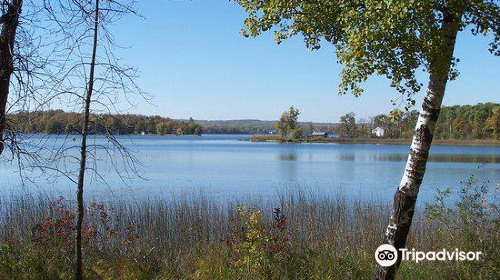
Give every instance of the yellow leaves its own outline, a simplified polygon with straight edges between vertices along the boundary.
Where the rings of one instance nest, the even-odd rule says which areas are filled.
[[[243,206],[238,206],[237,209],[238,214],[242,221],[242,225],[244,226],[243,234],[243,238],[240,243],[233,244],[233,251],[239,255],[239,257],[235,263],[235,266],[248,271],[260,271],[265,261],[265,253],[264,248],[266,240],[264,227],[261,218],[261,212],[257,210],[250,210]]]
[[[263,227],[261,221],[261,215],[260,211],[256,210],[249,210],[243,206],[238,206],[237,209],[238,213],[242,220],[246,228],[245,237],[245,241],[242,247],[246,247],[249,251],[256,251],[256,245],[255,243],[261,239],[263,235]]]
[[[401,120],[403,116],[403,111],[399,109],[393,109],[389,114],[389,120],[392,122],[396,122]]]
[[[271,275],[283,275],[286,271],[286,266],[296,259],[290,256],[293,255],[290,243],[291,238],[290,233],[286,227],[286,218],[278,207],[275,209],[272,222],[263,219],[260,211],[253,209],[248,209],[242,206],[238,206],[237,209],[238,216],[241,226],[230,235],[228,244],[232,254],[231,255],[236,258],[233,264],[239,271],[257,277],[256,279],[262,279]]]

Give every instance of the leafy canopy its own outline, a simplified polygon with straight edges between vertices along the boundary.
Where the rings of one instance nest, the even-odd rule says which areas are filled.
[[[287,136],[290,132],[296,136],[300,134],[301,137],[303,131],[298,129],[300,128],[298,121],[298,116],[300,115],[300,111],[296,108],[292,106],[289,109],[282,113],[282,114],[279,120],[275,125],[275,126],[278,130],[279,134],[283,137],[287,137]],[[292,138],[298,138],[293,136],[292,134]]]
[[[461,30],[469,26],[474,35],[493,33],[490,51],[495,55],[500,55],[499,46],[500,17],[498,0],[447,0],[281,0],[233,0],[244,8],[248,14],[242,33],[246,36],[256,36],[266,31],[273,31],[278,44],[294,35],[302,34],[307,47],[313,50],[319,49],[325,41],[334,45],[338,61],[344,65],[341,74],[340,95],[350,92],[357,96],[363,92],[361,85],[372,74],[383,75],[391,81],[391,85],[407,98],[407,103],[413,103],[411,96],[423,87],[417,80],[415,73],[421,66],[424,71],[439,71],[439,63],[430,63],[439,61],[442,43],[441,27],[444,16],[449,14],[459,23]],[[451,65],[450,79],[458,75],[454,67],[458,59],[453,58]]]

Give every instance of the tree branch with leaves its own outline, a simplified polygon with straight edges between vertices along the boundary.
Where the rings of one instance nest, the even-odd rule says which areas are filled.
[[[339,90],[340,94],[351,93],[357,96],[364,92],[361,85],[372,75],[385,76],[389,81],[390,85],[401,94],[397,99],[409,108],[415,103],[413,96],[418,93],[423,85],[417,78],[416,71],[423,70],[429,74],[429,82],[417,122],[404,174],[395,194],[393,210],[383,243],[393,244],[397,249],[405,247],[415,208],[418,194],[423,178],[429,153],[447,82],[456,78],[458,74],[456,66],[459,61],[454,55],[457,34],[461,31],[469,29],[474,35],[482,34],[489,35],[491,40],[489,51],[496,56],[500,55],[498,48],[500,39],[500,15],[498,1],[492,0],[466,0],[432,1],[409,0],[401,1],[369,0],[362,1],[342,0],[314,0],[310,1],[296,0],[271,1],[267,0],[234,0],[248,12],[242,32],[246,36],[257,36],[266,31],[273,31],[278,44],[291,37],[301,34],[307,47],[314,50],[328,43],[334,47],[338,61],[343,65]],[[401,261],[400,257],[396,264],[390,267],[377,266],[375,279],[393,279]]]

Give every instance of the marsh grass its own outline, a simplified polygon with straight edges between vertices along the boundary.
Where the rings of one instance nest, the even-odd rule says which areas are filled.
[[[203,195],[177,196],[167,200],[143,200],[139,202],[116,201],[105,204],[90,203],[86,206],[85,241],[85,272],[87,279],[329,279],[371,279],[374,266],[374,252],[381,242],[390,211],[391,204],[373,199],[349,199],[341,195],[326,196],[310,191],[298,190],[280,195],[276,200],[261,199],[222,203]],[[481,248],[485,258],[478,262],[442,262],[402,263],[399,275],[400,279],[492,279],[499,274],[499,255],[498,211],[491,211],[492,204],[484,204],[485,194],[470,187],[461,199],[469,204],[446,207],[446,194],[424,209],[417,209],[407,247],[425,251],[445,248],[467,250]],[[1,239],[0,264],[0,279],[71,279],[72,267],[74,228],[74,203],[61,198],[19,196],[1,201],[0,235]],[[477,222],[489,228],[464,226],[464,221],[469,221],[480,212]],[[469,217],[458,218],[464,213],[468,213]]]

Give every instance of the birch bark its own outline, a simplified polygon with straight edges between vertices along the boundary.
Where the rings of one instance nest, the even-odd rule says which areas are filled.
[[[393,245],[398,250],[405,247],[415,209],[415,206],[418,194],[424,175],[435,128],[438,119],[452,61],[456,38],[459,28],[458,20],[454,18],[451,14],[445,11],[441,30],[443,43],[439,53],[436,54],[431,62],[430,69],[430,77],[428,86],[424,100],[418,118],[404,173],[398,188],[395,194],[392,213],[385,235],[384,243]],[[375,279],[380,280],[394,279],[396,271],[401,262],[401,255],[399,254],[398,259],[395,265],[388,267],[383,267],[377,264]]]

